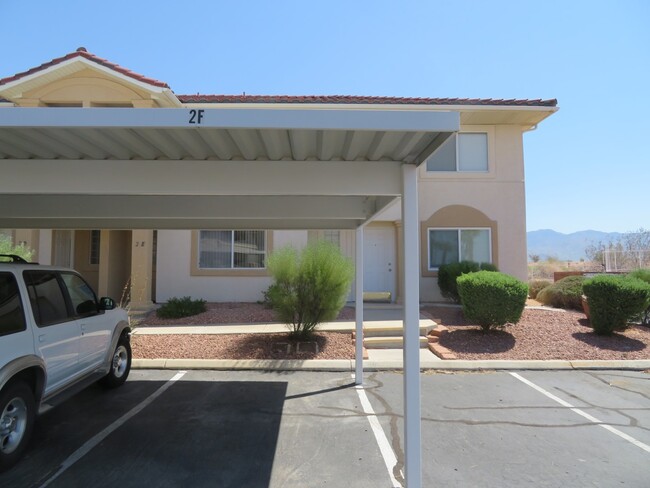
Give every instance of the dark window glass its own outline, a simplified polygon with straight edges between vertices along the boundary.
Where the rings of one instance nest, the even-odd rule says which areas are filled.
[[[100,260],[100,242],[101,230],[91,230],[90,239],[89,260],[89,264],[94,265],[98,265]]]
[[[76,316],[86,316],[98,313],[98,308],[96,296],[91,287],[78,275],[70,273],[61,273],[61,276],[67,288],[71,303]]]
[[[35,320],[38,326],[46,326],[66,321],[69,317],[65,298],[56,274],[48,271],[25,271],[24,274],[28,289]]]
[[[26,329],[26,324],[19,291],[15,277],[12,273],[0,273],[0,336],[15,333]]]

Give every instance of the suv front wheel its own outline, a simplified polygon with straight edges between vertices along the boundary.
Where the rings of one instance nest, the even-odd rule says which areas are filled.
[[[4,471],[14,465],[20,458],[27,445],[33,428],[35,416],[35,402],[33,392],[25,382],[21,381],[8,385],[0,394],[0,472]]]
[[[128,337],[122,336],[119,340],[111,358],[111,363],[109,372],[101,381],[102,385],[109,388],[115,388],[121,386],[126,380],[129,374],[131,366],[132,354],[130,343]]]

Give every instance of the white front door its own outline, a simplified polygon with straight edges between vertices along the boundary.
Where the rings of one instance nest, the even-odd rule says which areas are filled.
[[[369,292],[391,292],[391,301],[395,301],[396,269],[395,229],[392,225],[383,227],[366,227],[364,230],[364,291]]]

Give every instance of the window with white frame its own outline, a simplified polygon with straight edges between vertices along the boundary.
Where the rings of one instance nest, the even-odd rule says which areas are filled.
[[[487,133],[476,132],[474,133],[462,133],[456,134],[447,139],[442,145],[427,161],[426,165],[427,171],[434,172],[488,172],[488,140]]]
[[[340,231],[338,230],[324,230],[323,233],[323,240],[331,243],[340,248]]]
[[[265,268],[266,254],[266,232],[258,230],[219,230],[215,231],[201,230],[199,234],[199,269],[218,269]]]
[[[492,261],[491,256],[491,228],[430,228],[428,231],[428,239],[429,259],[428,266],[429,270],[436,270],[442,265],[462,261],[473,261],[481,263],[489,263]]]

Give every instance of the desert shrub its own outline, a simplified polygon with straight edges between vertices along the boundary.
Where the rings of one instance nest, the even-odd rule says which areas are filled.
[[[628,275],[630,277],[639,279],[649,284],[650,284],[650,269],[638,269]],[[649,306],[640,314],[639,318],[642,324],[646,326],[650,326],[650,303]]]
[[[489,271],[498,271],[496,266],[490,263],[479,263],[471,261],[462,261],[454,263],[446,264],[440,266],[438,272],[438,283],[442,296],[455,302],[460,304],[460,298],[457,286],[457,278],[464,274],[475,272],[482,270]]]
[[[585,281],[583,288],[588,299],[590,312],[590,321],[595,333],[602,335],[609,335],[615,330],[625,328],[629,320],[647,308],[650,302],[650,285],[637,278],[620,275],[600,275]]]
[[[530,280],[528,285],[529,291],[528,295],[532,299],[536,299],[540,291],[549,286],[552,285],[552,282],[548,280],[543,280],[537,279],[535,280]]]
[[[172,297],[156,311],[158,317],[163,318],[181,318],[199,314],[206,311],[206,301],[201,299],[193,300],[188,296],[182,298]]]
[[[490,271],[481,271],[463,275],[458,278],[457,282],[464,314],[468,320],[475,321],[485,330],[489,330],[493,326],[502,326],[508,323],[515,323],[519,321],[523,312],[528,292],[528,286],[523,282],[511,276],[502,273]]]
[[[279,319],[289,326],[291,339],[307,339],[311,337],[316,326],[322,322],[335,319],[345,303],[354,274],[354,269],[350,260],[342,254],[338,247],[326,241],[319,241],[307,245],[300,253],[291,247],[284,247],[272,253],[269,257],[267,266],[274,280],[274,284],[267,291],[268,298]]]
[[[569,276],[560,280],[541,290],[537,295],[536,299],[545,305],[549,305],[557,308],[582,310],[581,298],[583,293],[582,285],[585,280],[583,276],[578,275],[576,276]]]

